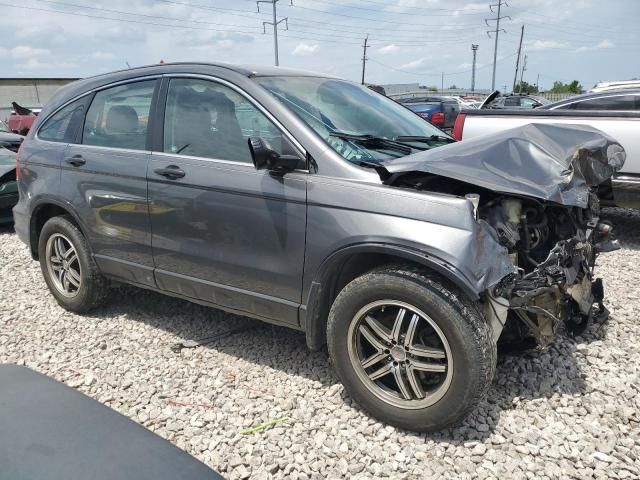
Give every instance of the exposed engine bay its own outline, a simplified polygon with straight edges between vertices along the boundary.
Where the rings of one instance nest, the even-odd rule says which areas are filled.
[[[536,346],[545,346],[553,337],[560,326],[564,325],[570,334],[581,334],[595,315],[604,313],[602,280],[594,277],[595,262],[599,253],[619,249],[617,242],[611,238],[612,225],[600,221],[598,198],[592,193],[588,208],[547,205],[534,200],[509,197],[498,197],[479,208],[479,217],[489,223],[495,231],[499,242],[507,248],[517,271],[511,278],[504,279],[489,295],[508,300],[508,320],[502,333],[502,341],[521,342],[531,339]]]
[[[594,316],[606,312],[603,303],[604,291],[601,279],[594,277],[594,267],[599,253],[616,250],[620,247],[612,235],[613,225],[600,220],[599,200],[594,192],[590,193],[587,208],[561,205],[528,197],[497,193],[462,182],[433,175],[412,173],[404,176],[396,181],[396,185],[417,189],[463,196],[474,205],[477,220],[489,224],[496,241],[506,248],[514,267],[514,273],[504,278],[487,293],[484,299],[486,317],[495,322],[494,329],[501,342],[538,347],[547,346],[562,325],[570,333],[576,335],[584,331]]]

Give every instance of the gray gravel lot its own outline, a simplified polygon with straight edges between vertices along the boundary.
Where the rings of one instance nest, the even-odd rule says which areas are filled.
[[[308,353],[303,334],[126,286],[114,292],[110,304],[86,317],[63,311],[48,293],[39,268],[10,229],[0,229],[0,362],[23,364],[60,380],[139,422],[231,478],[431,478],[640,478],[640,212],[607,209],[605,216],[616,223],[623,249],[600,257],[598,274],[605,279],[606,303],[612,314],[608,323],[593,326],[579,339],[562,337],[542,353],[500,357],[496,377],[488,397],[462,427],[431,435],[420,435],[388,427],[364,415],[343,392],[323,353]],[[174,353],[170,347],[177,342],[209,336],[237,326],[245,326],[249,329],[202,347]],[[243,429],[281,417],[288,417],[270,429],[241,435]]]

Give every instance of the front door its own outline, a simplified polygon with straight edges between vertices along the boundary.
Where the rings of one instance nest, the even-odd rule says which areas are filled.
[[[85,224],[85,229],[97,264],[104,273],[128,281],[144,285],[155,286],[148,210],[146,173],[151,154],[147,145],[148,124],[152,102],[159,81],[152,79],[106,88],[96,93],[87,112],[80,142],[67,146],[62,165],[61,186],[66,196]]]
[[[290,154],[296,150],[271,120],[245,96],[230,86],[209,80],[189,78],[173,78],[168,82],[164,120],[163,152],[153,153],[148,172],[148,186],[156,283],[159,288],[280,323],[297,325],[297,311],[300,304],[306,228],[306,174],[302,171],[279,175],[254,169],[247,141],[249,136],[261,136],[278,152]]]

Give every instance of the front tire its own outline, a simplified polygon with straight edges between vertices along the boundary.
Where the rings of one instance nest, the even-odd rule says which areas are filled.
[[[485,395],[491,383],[496,368],[496,346],[489,327],[475,304],[440,279],[406,267],[386,267],[356,278],[339,293],[330,311],[327,328],[328,350],[335,368],[347,392],[354,400],[375,417],[397,427],[418,431],[435,431],[458,424]]]
[[[63,308],[78,313],[84,313],[102,304],[109,291],[108,281],[101,274],[90,253],[86,239],[76,225],[66,216],[58,216],[48,220],[43,227],[39,238],[38,251],[42,273],[49,289],[57,301]]]

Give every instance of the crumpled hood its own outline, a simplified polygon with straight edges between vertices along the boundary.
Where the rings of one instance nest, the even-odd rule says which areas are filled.
[[[417,171],[429,173],[462,181],[498,192],[529,196],[561,204],[587,208],[589,187],[598,185],[608,179],[624,165],[626,154],[622,146],[601,131],[591,127],[579,125],[568,126],[533,123],[494,134],[475,138],[429,150],[398,159],[384,161],[382,165],[391,175]]]

